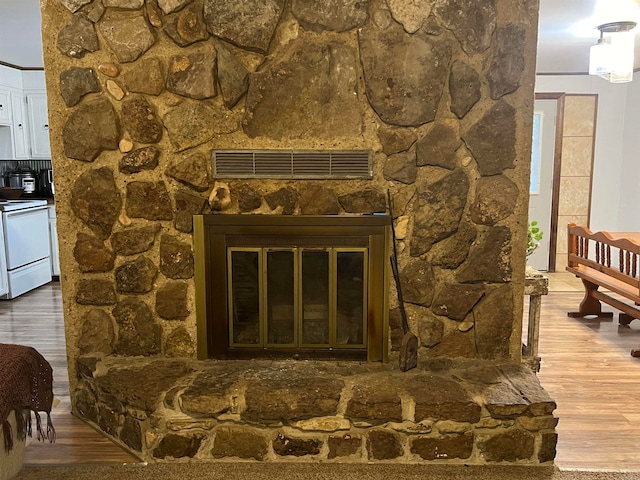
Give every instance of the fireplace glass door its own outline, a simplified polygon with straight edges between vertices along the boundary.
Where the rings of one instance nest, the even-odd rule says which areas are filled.
[[[303,247],[287,248],[265,247],[260,248],[228,247],[227,252],[228,271],[229,339],[231,348],[260,348],[270,350],[284,349],[309,350],[323,349],[330,350],[366,348],[367,331],[368,253],[367,248],[323,248]]]

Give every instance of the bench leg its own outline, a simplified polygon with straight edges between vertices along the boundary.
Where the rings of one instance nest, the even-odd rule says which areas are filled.
[[[631,352],[631,356],[635,358],[636,358],[640,357],[640,349],[632,349]]]
[[[628,326],[634,318],[634,317],[631,316],[625,313],[619,313],[619,324],[621,325]]]
[[[595,315],[601,317],[613,317],[613,312],[602,312],[601,302],[593,297],[593,293],[599,289],[599,285],[595,284],[584,279],[581,279],[585,289],[585,295],[577,312],[568,312],[566,316],[573,318],[579,318],[590,315]]]

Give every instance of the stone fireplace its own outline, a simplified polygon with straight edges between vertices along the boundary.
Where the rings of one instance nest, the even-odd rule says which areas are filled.
[[[555,406],[531,371],[521,365],[521,334],[537,14],[537,1],[477,0],[107,0],[50,0],[42,3],[43,34],[61,263],[61,275],[73,410],[147,461],[181,458],[330,461],[487,462],[545,463],[555,455]],[[210,219],[267,218],[284,223],[318,217],[354,217],[395,224],[400,276],[410,330],[420,339],[418,368],[403,374],[396,365],[403,330],[395,285],[387,279],[350,302],[350,335],[339,331],[336,313],[343,302],[305,296],[304,263],[336,272],[351,262],[364,275],[381,248],[377,240],[316,244],[282,228],[272,241],[255,246],[232,231],[221,252],[197,236]],[[222,175],[214,167],[214,151],[372,151],[364,177]],[[341,349],[376,362],[340,358],[305,360],[254,359],[255,352],[278,345],[334,353]],[[237,275],[227,270],[198,296],[205,263],[219,260],[244,266]],[[394,205],[393,218],[378,218],[373,214],[387,211],[387,191]],[[226,323],[209,324],[218,304]],[[294,285],[269,299],[274,283]],[[242,352],[253,359],[218,359]],[[256,300],[267,308],[247,308],[247,299]],[[272,261],[285,269],[254,268]],[[210,342],[227,345],[219,356]],[[327,283],[343,278],[332,272]]]

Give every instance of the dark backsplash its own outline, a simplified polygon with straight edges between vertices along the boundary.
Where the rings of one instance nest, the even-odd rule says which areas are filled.
[[[0,186],[5,185],[4,175],[20,167],[32,170],[39,174],[42,169],[52,168],[52,163],[50,159],[42,160],[36,160],[32,159],[28,160],[6,160],[0,159]]]

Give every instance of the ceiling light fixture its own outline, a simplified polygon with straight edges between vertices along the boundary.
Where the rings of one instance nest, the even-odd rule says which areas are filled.
[[[621,21],[603,24],[597,27],[600,32],[600,38],[597,44],[592,46],[590,52],[589,74],[601,76],[612,83],[623,83],[632,81],[634,64],[634,48],[635,36],[632,30],[636,27],[637,23],[633,21]],[[603,34],[608,34],[606,38]]]

